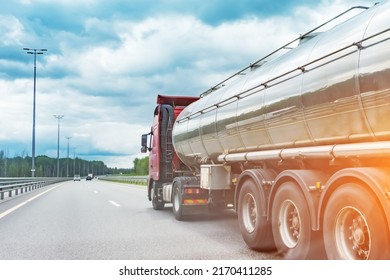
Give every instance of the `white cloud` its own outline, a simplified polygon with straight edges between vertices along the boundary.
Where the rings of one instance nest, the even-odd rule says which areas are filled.
[[[7,46],[14,45],[21,45],[21,41],[25,34],[24,35],[24,30],[23,26],[19,20],[15,17],[11,15],[1,15],[0,13],[0,29],[2,33],[0,42],[0,46],[3,45]]]

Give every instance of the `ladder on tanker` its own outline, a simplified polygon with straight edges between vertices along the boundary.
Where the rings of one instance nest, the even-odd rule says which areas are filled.
[[[165,175],[166,179],[172,179],[173,175],[173,162],[172,164],[173,158],[173,153],[174,153],[173,149],[172,134],[172,130],[173,128],[172,123],[173,123],[170,117],[169,116],[166,134],[166,142],[165,152],[166,150],[165,159],[165,167],[166,165]]]

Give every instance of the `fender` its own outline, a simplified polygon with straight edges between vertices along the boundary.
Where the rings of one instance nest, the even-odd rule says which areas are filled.
[[[279,174],[276,179],[273,185],[270,193],[267,214],[270,220],[271,211],[273,202],[276,192],[282,183],[290,181],[295,182],[302,192],[308,205],[311,222],[311,226],[314,231],[318,228],[318,223],[317,216],[318,208],[321,192],[321,188],[314,188],[315,186],[324,184],[328,181],[329,175],[321,171],[317,170],[286,170]]]
[[[153,200],[151,198],[151,189],[153,186],[153,181],[154,181],[151,177],[150,175],[148,178],[147,187],[148,185],[147,190],[147,196],[149,201]]]
[[[266,185],[271,185],[275,179],[277,174],[274,170],[268,169],[249,169],[241,173],[238,179],[237,186],[235,190],[234,199],[234,207],[237,212],[237,207],[239,195],[243,182],[248,179],[252,179],[258,187],[259,192],[261,201],[260,202],[261,212],[263,213],[263,217],[267,215],[267,205],[269,193],[269,187]]]
[[[323,222],[323,213],[328,200],[335,189],[346,182],[353,182],[362,183],[371,190],[376,197],[382,209],[387,221],[388,229],[390,232],[390,184],[389,186],[390,178],[390,168],[364,167],[359,168],[351,168],[343,169],[335,173],[328,181],[321,195],[319,204],[318,221],[320,221],[318,228]]]

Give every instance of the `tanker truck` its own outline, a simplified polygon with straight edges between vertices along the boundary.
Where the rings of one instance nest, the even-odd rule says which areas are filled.
[[[149,152],[148,197],[156,211],[163,209],[166,203],[172,203],[173,214],[179,221],[200,210],[215,211],[230,207],[236,211],[240,231],[247,246],[258,251],[276,251],[287,259],[307,259],[311,250],[320,243],[324,247],[327,259],[390,259],[390,6],[390,2],[383,2],[368,8],[362,7],[358,14],[323,32],[316,28],[306,33],[262,59],[252,64],[196,97],[158,95],[151,133],[142,135],[142,152]],[[292,48],[287,48],[292,42],[297,44]]]

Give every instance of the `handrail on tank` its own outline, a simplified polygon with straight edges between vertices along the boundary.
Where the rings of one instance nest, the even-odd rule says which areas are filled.
[[[243,98],[242,95],[246,94],[245,97],[251,96],[253,94],[257,92],[248,93],[251,91],[263,86],[263,89],[267,88],[269,83],[279,79],[292,73],[296,71],[301,71],[303,74],[306,70],[305,67],[320,61],[345,50],[352,47],[356,47],[359,49],[363,49],[362,43],[378,36],[385,33],[390,31],[390,27],[363,39],[359,41],[350,44],[330,53],[316,59],[298,67],[292,69],[257,85],[242,92],[238,94],[234,95],[202,109],[198,111],[192,113],[181,119],[178,119],[177,122],[181,122],[184,120],[188,120],[195,115],[199,114],[203,114],[204,112],[209,110],[213,108],[217,108],[221,107],[221,104],[226,102],[230,100],[234,101],[238,99]]]
[[[322,27],[328,24],[349,12],[355,9],[369,9],[369,7],[361,6],[354,6],[322,24],[300,36],[267,55],[260,59],[234,74],[230,76],[221,82],[202,93],[201,92],[200,97],[202,97],[212,92],[217,89],[221,86],[226,82],[236,76],[241,74],[247,70],[254,67],[269,57],[284,49],[288,48],[288,46],[312,33]]]

